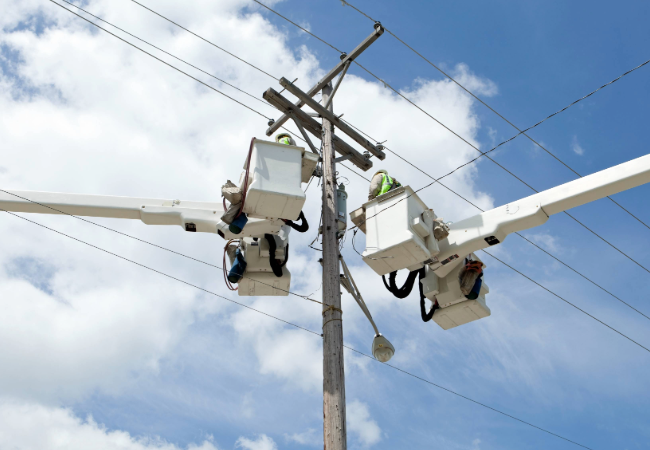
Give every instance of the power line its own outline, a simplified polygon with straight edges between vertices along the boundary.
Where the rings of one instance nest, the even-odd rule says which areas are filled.
[[[588,277],[561,260],[546,250],[528,239],[519,232],[515,232],[515,234],[557,261],[575,273],[591,283],[620,302],[644,317],[649,320],[650,320],[648,316],[597,283]],[[463,200],[482,212],[486,211],[481,208],[440,181],[443,178],[450,174],[444,176],[436,179],[437,183]],[[421,169],[416,165],[410,162],[397,153],[393,151],[388,147],[384,147],[385,149],[404,161],[428,177],[434,179],[429,174]],[[348,123],[351,126],[368,138],[373,140],[373,138],[354,126]],[[368,181],[371,181],[348,168],[357,175]],[[590,229],[585,226],[589,231],[600,237]]]
[[[169,66],[176,69],[177,70],[182,73],[185,74],[191,78],[209,87],[217,92],[221,93],[221,92],[215,89],[199,80],[184,72],[170,64],[163,61],[147,52],[134,45],[114,34],[103,28],[83,17],[64,7],[57,3],[52,0],[50,0],[51,2],[56,4],[62,8],[77,16],[90,23],[114,36],[123,41],[134,47],[151,56],[155,58]],[[242,104],[242,105],[247,107],[247,109],[248,109],[255,112],[260,115],[262,114],[258,112],[251,108],[246,105],[244,105],[236,100],[235,100],[228,96],[222,93],[224,95],[229,98],[230,98],[238,103]],[[434,182],[429,184],[429,185],[423,187],[414,192],[415,193],[437,182],[438,181],[434,179]],[[621,333],[617,331],[617,333],[621,334],[622,336],[626,336]],[[636,343],[636,342],[629,338],[627,339],[631,340],[631,341]],[[599,321],[601,320],[595,319],[602,323],[604,324],[604,322]],[[295,294],[293,295],[297,295],[303,298],[305,297]],[[367,221],[370,218],[366,218]],[[606,325],[605,323],[605,325],[609,327],[609,325]],[[457,170],[456,168],[454,171]],[[646,348],[644,347],[643,347],[644,349]],[[370,216],[373,217],[375,216]]]
[[[29,202],[51,210],[61,214],[69,216],[87,223],[135,240],[148,245],[197,262],[223,271],[223,268],[219,266],[193,257],[182,253],[134,236],[81,217],[30,199],[0,188],[0,192],[1,192]],[[304,299],[322,305],[323,303],[307,296],[301,295],[261,281],[256,280],[256,282]],[[250,277],[243,276],[243,278],[248,278]]]
[[[487,254],[531,281],[550,293],[576,309],[582,312],[591,318],[602,324],[649,352],[650,350],[604,322],[570,302],[562,297],[511,266],[483,250]],[[650,320],[648,316],[621,299],[572,267],[517,232],[515,234],[545,253],[588,281],[602,290],[620,302],[644,317]],[[482,209],[448,187],[440,182],[440,185],[444,187],[469,203],[478,209],[482,211]],[[357,227],[352,227],[347,230],[351,230]],[[366,219],[374,217],[374,215]],[[405,200],[403,199],[397,202]]]
[[[259,112],[253,109],[247,105],[195,77],[173,65],[152,54],[104,28],[84,17],[67,8],[53,0],[48,0],[52,3],[100,29],[117,38],[123,42],[140,51],[155,59],[173,69],[193,79],[209,89],[210,89],[239,104],[249,110],[263,117],[268,120],[270,120],[270,118]]]
[[[271,118],[256,110],[219,90],[215,88],[182,70],[171,64],[161,59],[139,47],[102,27],[86,18],[65,7],[53,0],[48,0],[51,2],[74,15],[78,17],[101,30],[115,37],[134,48],[148,55],[171,68],[181,73],[198,82],[208,88],[222,95],[235,102],[258,115],[263,117],[268,120],[271,120]],[[304,141],[304,139],[300,138],[297,134],[286,128],[282,126],[282,129],[288,132],[293,135],[297,138]],[[158,49],[177,59],[184,62],[189,65],[194,66],[161,49]],[[93,15],[87,11],[77,7],[88,14],[110,24],[110,23],[98,17]],[[205,73],[207,72],[197,68],[199,70]],[[144,42],[147,42],[143,40],[138,38],[136,38]],[[131,34],[123,30],[126,33],[131,35]],[[193,34],[195,34],[188,30],[187,31]],[[237,89],[243,92],[243,90],[236,88]],[[215,47],[220,48],[214,44]],[[236,58],[242,60],[234,55]],[[252,94],[246,93],[250,96]],[[131,0],[136,3],[135,0]],[[256,68],[249,63],[248,64]],[[259,70],[266,73],[260,69]],[[155,11],[151,11],[155,13]],[[204,40],[206,39],[200,38]]]
[[[3,211],[13,216],[21,219],[81,243],[118,258],[136,265],[140,267],[151,271],[199,290],[211,295],[215,296],[253,311],[260,313],[289,325],[319,336],[321,334],[264,312],[211,291],[153,268],[117,254],[74,237],[19,215],[0,208],[0,211]]]
[[[316,336],[323,337],[320,333],[280,318],[211,291],[194,284],[130,259],[87,242],[19,215],[0,208],[1,211],[63,236],[71,239],[100,251],[136,265],[143,268],[206,293],[225,300],[252,311],[259,313]],[[497,413],[544,432],[553,436],[589,450],[593,450],[592,449],[562,436],[511,415],[461,394],[430,381],[422,377],[413,374],[394,365],[382,363],[393,369],[457,396]],[[378,362],[375,358],[348,345],[344,345],[345,348]]]
[[[580,224],[597,237],[599,238],[616,250],[624,256],[629,259],[643,269],[650,273],[650,270],[649,270],[635,260],[625,253],[612,244],[601,236],[596,233],[574,217],[569,214],[565,212],[567,215]],[[222,50],[222,48],[217,45],[186,28],[178,24],[170,19],[147,7],[143,5],[135,0],[130,0],[137,4],[160,17],[181,28],[199,38]],[[284,19],[288,21],[305,32],[313,36],[319,40],[337,51],[341,52],[340,50],[325,41],[307,30],[279,13],[258,1],[259,0],[252,0],[269,10],[273,12]],[[517,137],[519,135],[515,135],[509,139],[499,144],[486,152],[482,152],[479,156],[467,162],[453,170],[437,180],[439,183],[439,180],[448,176],[449,176],[459,169],[468,165],[474,162],[483,156]],[[431,116],[412,102],[392,87],[390,88],[412,104],[420,109],[447,129],[475,149],[480,152],[480,150],[468,141],[463,138],[452,130],[447,127],[432,116]],[[524,184],[528,187],[538,193],[538,191],[518,177],[511,172],[500,164],[488,157],[492,161],[504,170],[505,170]],[[248,62],[233,54],[224,50],[227,53],[254,68],[264,73],[277,80],[278,79],[272,76]],[[389,149],[392,153],[399,157],[411,165],[424,173],[422,170],[399,155],[395,152]],[[375,75],[364,67],[359,64],[354,62],[367,72],[377,79],[383,82],[384,81],[380,79]],[[532,127],[530,127],[524,131],[527,131],[543,122],[542,120]],[[283,127],[283,128],[291,133],[299,139],[305,141],[302,139],[294,133],[290,131]],[[270,120],[270,118],[265,116],[259,112],[255,111],[258,114]],[[169,54],[178,60],[185,62],[179,58],[175,57],[176,56]],[[205,73],[206,72],[194,66],[192,66]],[[250,96],[257,99],[257,98],[248,93],[246,94]],[[430,184],[424,187],[426,188],[432,185]],[[191,77],[196,80],[200,82],[197,78]],[[344,166],[350,170],[353,170],[346,166]],[[355,127],[358,131],[362,131],[361,130]],[[82,9],[85,12],[92,15],[86,11]],[[583,97],[585,98],[592,94],[588,94],[590,95]],[[251,108],[246,106],[247,108],[252,110]],[[427,174],[430,178],[434,178]],[[242,89],[236,88],[237,89],[241,91]],[[93,17],[97,17],[94,14]],[[125,31],[127,34],[131,34]],[[98,18],[100,20],[104,20],[99,18]],[[117,28],[121,30],[120,28],[116,27]],[[164,52],[168,54],[170,53]],[[563,109],[567,109],[567,107]],[[104,21],[107,23],[109,22]],[[115,25],[110,24],[113,26]],[[138,39],[140,38],[135,37]],[[67,0],[62,0],[65,1]],[[83,19],[86,20],[88,19]],[[142,41],[145,42],[147,41]],[[185,63],[188,64],[190,63]],[[420,190],[416,191],[417,192]]]
[[[230,55],[260,72],[268,76],[277,81],[279,81],[278,78],[259,68],[212,42],[204,38],[190,30],[177,23],[153,10],[135,0],[130,0],[145,9],[151,12],[165,20],[184,30],[200,39],[209,44]]]
[[[540,192],[511,171],[487,155],[504,144],[516,138],[520,133],[499,144],[488,151],[484,152],[440,121],[389,84],[366,68],[360,64],[355,59],[355,64],[389,88],[398,95],[461,140],[480,153],[479,156],[465,163],[442,177],[436,179],[431,183],[413,192],[418,192],[431,186],[441,179],[450,175],[459,169],[476,161],[484,156],[493,163],[535,192]],[[564,214],[571,218],[631,261],[650,274],[650,270],[601,236],[565,211]],[[342,51],[312,33],[271,8],[263,4],[258,0],[252,0],[294,25],[305,32],[315,37],[337,51],[342,53]],[[569,108],[580,100],[579,100],[548,117],[550,117]],[[523,131],[528,131],[542,123],[542,120],[536,124]],[[374,215],[376,215],[388,209],[387,208]],[[644,66],[647,62],[640,66]],[[592,94],[588,94],[585,98]]]
[[[121,256],[75,238],[18,215],[5,211],[9,214],[45,228],[112,255],[153,271],[162,275],[221,298],[249,309],[280,321],[313,334],[320,335],[320,334],[253,308],[194,285]],[[512,416],[450,390],[391,365],[387,364],[390,367],[401,372],[437,387],[499,413],[562,439],[566,441],[585,448],[589,448],[573,441],[567,439],[561,436]],[[134,47],[149,55],[217,92],[246,107],[256,113],[262,115],[262,114],[245,105],[184,72],[165,62],[123,39],[104,29],[51,0],[54,3],[92,24]],[[372,359],[372,357],[364,353],[347,346],[345,347],[349,349]],[[169,251],[194,259],[185,255],[169,250]],[[293,294],[304,298],[304,296]],[[357,175],[362,176],[353,171]],[[125,233],[117,232],[121,234]]]
[[[646,347],[609,325],[575,305],[559,295],[534,280],[497,257],[490,253],[485,250],[481,250],[485,253],[517,273],[561,300],[584,314],[588,315],[590,317],[618,334],[632,342],[646,351],[650,353],[650,349]]]
[[[170,53],[131,33],[111,23],[100,17],[95,15],[84,9],[66,0],[60,0],[77,9],[82,11],[87,14],[136,39],[154,48],[191,67],[225,84],[262,103],[267,106],[271,107],[267,102],[220,78]]]
[[[573,444],[587,449],[592,450],[591,448],[544,429],[499,410],[458,393],[421,377],[398,367],[394,366],[389,363],[382,363],[382,364],[402,373],[417,379],[435,387],[443,390],[476,404],[491,410],[505,416],[532,427]],[[375,358],[348,346],[344,344],[344,347],[373,360],[377,361]]]
[[[385,26],[384,28],[387,32],[402,44],[413,52],[470,95],[511,126],[516,129],[519,133],[504,143],[509,141],[522,134],[532,142],[576,175],[582,178],[583,176],[538,142],[526,133],[528,131],[583,100],[591,96],[602,89],[614,83],[627,75],[648,64],[650,59],[629,70],[586,95],[578,99],[561,109],[551,114],[532,126],[524,130],[520,129],[509,120],[472,92],[447,73],[424,56],[400,38]],[[607,198],[632,217],[650,230],[650,226],[609,196]],[[346,1],[342,0],[345,5],[349,6],[376,24],[377,21],[353,5]]]

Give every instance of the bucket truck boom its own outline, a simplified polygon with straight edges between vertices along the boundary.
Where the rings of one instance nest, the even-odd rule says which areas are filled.
[[[567,210],[650,182],[650,154],[636,159],[584,177],[468,218],[450,225],[450,233],[446,240],[440,241],[440,252],[437,256],[439,261],[443,261],[453,255],[457,255],[461,258],[473,252],[502,242],[509,234],[542,225],[547,221],[550,216]],[[445,276],[445,270],[434,269],[439,276]]]
[[[181,200],[142,198],[0,189],[0,211],[27,213],[50,214],[139,220],[148,225],[175,225],[183,227],[186,232],[217,233],[227,241],[237,240],[242,251],[249,259],[249,264],[245,266],[244,288],[237,291],[240,296],[267,295],[288,295],[290,284],[290,274],[285,264],[288,258],[288,236],[292,228],[304,233],[308,228],[302,210],[306,197],[300,185],[310,180],[318,162],[318,155],[306,152],[304,148],[259,140],[253,137],[238,188],[244,191],[238,216],[245,218],[243,228],[234,227],[223,221],[225,202],[202,202]],[[298,226],[292,222],[300,216],[303,223]],[[277,260],[282,260],[281,267],[273,269]],[[232,183],[223,187],[237,186]]]
[[[365,262],[378,274],[382,276],[401,269],[413,271],[426,267],[426,276],[421,280],[424,295],[440,307],[432,316],[435,322],[447,329],[490,315],[484,297],[490,290],[483,281],[478,298],[470,300],[460,292],[460,279],[463,275],[466,259],[481,262],[473,252],[501,243],[509,234],[542,225],[553,215],[570,209],[650,182],[650,154],[493,209],[449,225],[449,232],[447,236],[438,240],[434,236],[433,226],[438,218],[408,186],[396,189],[378,197],[351,213],[351,219],[366,235],[366,249],[362,255]]]

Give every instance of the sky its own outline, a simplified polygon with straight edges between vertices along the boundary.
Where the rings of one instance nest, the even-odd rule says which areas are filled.
[[[321,329],[320,306],[294,297],[240,297],[226,289],[218,270],[73,218],[23,214],[51,231],[2,212],[0,230],[0,449],[219,450],[309,449],[322,447],[322,346],[318,337],[53,232],[57,231],[309,329]],[[116,30],[111,31],[261,113],[264,118],[86,23],[48,0],[0,0],[0,188],[7,189],[219,201],[221,184],[239,177],[251,137],[263,138],[268,117],[280,116],[260,95],[278,82],[128,0],[88,0],[74,4],[250,93],[254,99]],[[420,319],[417,292],[402,301],[391,296],[354,250],[349,234],[342,252],[382,333],[397,347],[393,365],[447,389],[590,448],[650,448],[647,375],[650,368],[650,353],[584,313],[589,314],[644,346],[650,346],[648,320],[516,235],[490,252],[586,313],[578,310],[484,253],[490,317],[447,331]],[[376,2],[356,0],[352,3],[382,24],[520,128],[528,127],[647,60],[649,5],[641,2],[523,2]],[[349,449],[437,448],[466,450],[579,448],[573,444],[350,351],[345,356]],[[639,220],[605,199],[569,211],[590,230],[565,215],[553,216],[544,226],[523,232],[525,237],[648,316],[650,185],[612,196]],[[340,59],[337,52],[250,0],[147,1],[142,3],[274,76],[289,78],[306,91]],[[582,176],[647,154],[645,123],[650,111],[648,64],[535,128],[528,134]],[[334,98],[334,111],[434,178],[477,156],[477,151],[354,65]],[[358,60],[369,70],[483,152],[513,136],[517,131],[386,32]],[[372,32],[373,23],[339,0],[270,0],[265,3],[338,48],[349,51]],[[445,179],[446,185],[484,210],[531,195],[532,189],[484,158]],[[573,180],[577,175],[523,136],[493,151],[493,159],[538,191]],[[95,219],[96,223],[212,264],[221,264],[224,242],[217,236],[123,220]],[[320,253],[309,248],[319,217],[320,192],[315,182],[308,188],[305,214],[312,228],[307,234],[291,234],[291,291],[320,298]],[[478,213],[478,209],[438,185],[421,191],[420,198],[446,220],[457,221]],[[344,337],[347,344],[368,354],[374,331],[349,295],[343,294]],[[375,168],[386,168],[402,183],[420,189],[432,180],[390,152]],[[368,181],[339,165],[351,211],[365,202]],[[365,238],[359,233],[354,244],[362,252]]]

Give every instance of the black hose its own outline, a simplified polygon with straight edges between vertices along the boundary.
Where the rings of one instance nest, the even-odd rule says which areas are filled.
[[[435,310],[440,308],[436,300],[429,312],[426,312],[425,301],[425,296],[423,292],[423,285],[421,282],[425,276],[426,272],[424,267],[418,271],[419,275],[419,280],[420,280],[419,284],[420,300],[420,307],[421,317],[423,322],[427,322],[431,320],[434,314]]]
[[[309,230],[309,225],[304,215],[303,211],[301,211],[299,216],[298,219],[302,221],[301,222],[299,226],[294,222],[290,220],[284,220],[285,223],[289,226],[296,231],[300,233],[303,233]]]
[[[285,250],[285,258],[283,262],[281,263],[281,267],[283,267],[287,264],[289,257],[289,244],[288,241]]]
[[[264,236],[267,241],[269,245],[269,259],[272,270],[276,277],[283,277],[283,265],[280,261],[275,258],[276,248],[277,248],[275,240],[273,235],[269,234],[265,234]]]
[[[391,272],[389,275],[389,283],[386,283],[384,276],[381,277],[387,289],[396,297],[402,299],[408,297],[412,290],[417,276],[420,270],[416,270],[411,272],[410,272],[403,286],[398,288],[395,283],[397,271]]]

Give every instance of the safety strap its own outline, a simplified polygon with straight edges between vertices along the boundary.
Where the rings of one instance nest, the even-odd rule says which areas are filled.
[[[309,230],[309,226],[307,221],[304,215],[303,211],[301,211],[299,216],[298,219],[302,221],[300,225],[294,224],[296,223],[290,220],[283,220],[286,224],[296,231],[300,233],[303,233]]]

